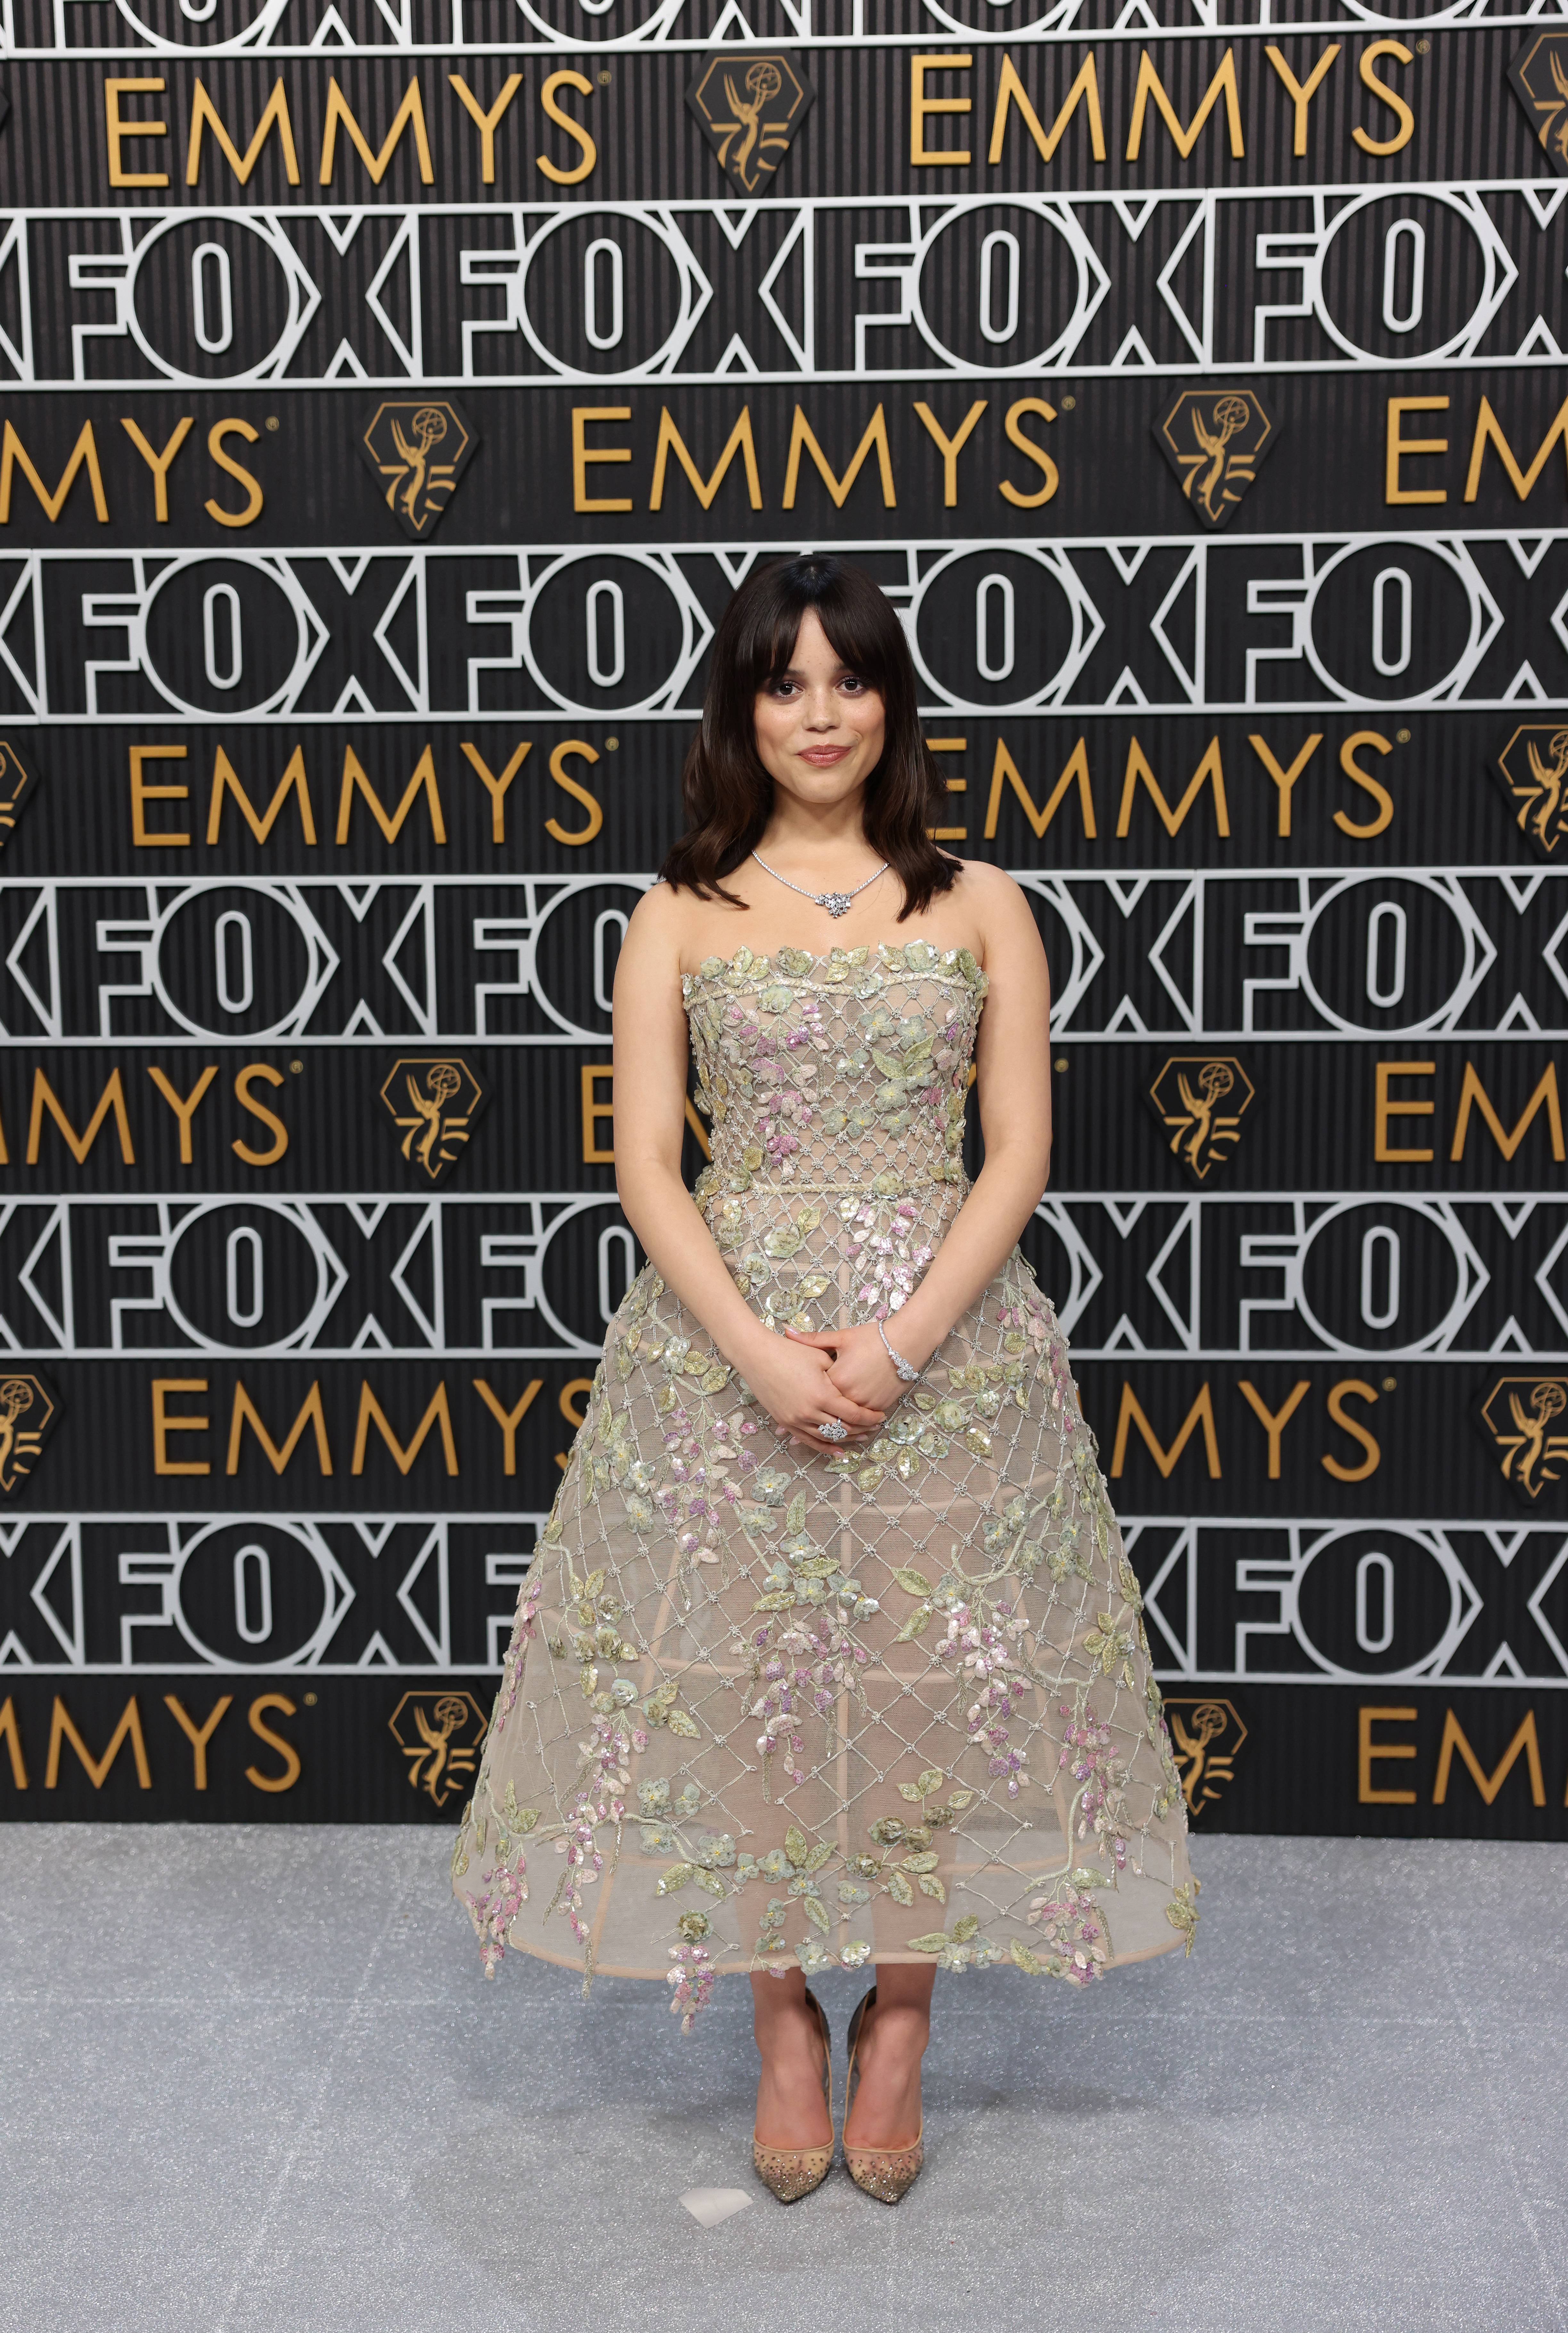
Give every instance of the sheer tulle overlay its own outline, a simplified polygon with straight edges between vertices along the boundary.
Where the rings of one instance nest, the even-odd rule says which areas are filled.
[[[593,1972],[664,1979],[688,2026],[721,1972],[933,1960],[947,1970],[998,1964],[1078,1982],[1192,1941],[1197,1919],[1181,1797],[1141,1618],[1141,1605],[1052,1309],[1017,1251],[871,1443],[831,1457],[790,1448],[697,1321],[646,1268],[617,1312],[560,1490],[523,1589],[477,1782],[453,1854],[454,1887],[472,1915],[488,1973],[512,1947]],[[971,955],[914,944],[706,961],[684,991],[713,1155],[695,1197],[743,1297],[771,1327],[829,1328],[895,1317],[960,1208],[965,1090],[987,982]]]

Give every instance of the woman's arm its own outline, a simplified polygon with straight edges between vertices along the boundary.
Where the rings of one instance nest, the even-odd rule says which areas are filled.
[[[827,1356],[790,1343],[764,1327],[741,1297],[681,1175],[688,1050],[680,971],[680,907],[678,897],[661,885],[646,896],[633,915],[618,960],[614,988],[614,1129],[617,1187],[623,1212],[656,1269],[779,1424],[797,1435],[807,1435],[826,1416],[841,1416],[859,1436],[881,1425],[883,1412],[846,1396],[829,1383]]]
[[[921,1368],[999,1272],[1042,1195],[1048,1176],[1051,1137],[1049,1076],[1049,982],[1045,953],[1028,904],[1019,888],[999,870],[970,863],[963,879],[977,886],[990,993],[980,1019],[976,1054],[980,1120],[985,1153],[983,1168],[913,1295],[884,1325],[889,1339],[906,1360]],[[889,1410],[904,1391],[873,1325],[812,1340],[818,1349],[837,1351],[831,1373],[834,1387],[858,1401]]]

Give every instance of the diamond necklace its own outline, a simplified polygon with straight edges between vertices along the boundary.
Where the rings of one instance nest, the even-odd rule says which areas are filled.
[[[846,914],[854,899],[878,879],[888,865],[885,861],[860,885],[849,892],[835,891],[815,894],[779,875],[754,850],[751,855],[759,865],[777,881],[823,908],[836,920]]]

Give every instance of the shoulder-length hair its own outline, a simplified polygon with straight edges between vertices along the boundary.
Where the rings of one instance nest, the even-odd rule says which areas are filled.
[[[921,732],[915,671],[903,629],[885,595],[864,571],[827,555],[805,555],[762,569],[739,589],[719,624],[701,725],[687,752],[681,778],[688,828],[664,862],[661,878],[674,887],[745,906],[722,886],[760,841],[771,811],[773,786],[756,750],[753,710],[756,695],[789,667],[803,615],[813,610],[843,664],[882,696],[886,722],[883,754],[866,785],[863,815],[865,839],[898,878],[905,895],[900,922],[952,887],[960,866],[932,841],[927,828],[937,821],[946,795]]]

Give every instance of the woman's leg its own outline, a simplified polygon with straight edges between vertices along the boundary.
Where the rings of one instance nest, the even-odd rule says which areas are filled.
[[[931,2001],[935,1971],[932,1967],[891,1963],[876,1966],[876,2003],[861,2021],[856,2059],[857,2087],[845,2129],[845,2144],[883,2149],[912,2148],[921,2130],[921,2059],[929,2037]]]
[[[754,2031],[761,2062],[755,2129],[757,2140],[765,2147],[794,2149],[830,2145],[833,2134],[821,2078],[824,2063],[820,2028],[805,1998],[805,1979],[798,1967],[784,1976],[753,1975]]]

